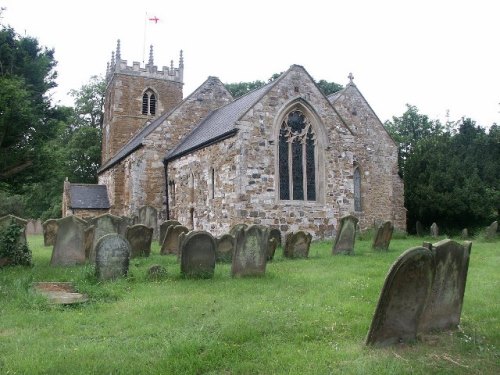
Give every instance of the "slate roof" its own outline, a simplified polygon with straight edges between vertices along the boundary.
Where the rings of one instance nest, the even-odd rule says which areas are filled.
[[[181,156],[194,150],[205,146],[236,133],[235,123],[252,107],[262,98],[265,94],[280,79],[278,79],[243,96],[224,106],[213,111],[194,128],[176,147],[166,154],[165,160],[171,160]]]
[[[109,209],[110,207],[106,185],[76,184],[70,184],[69,189],[69,198],[70,204],[69,204],[72,209]]]

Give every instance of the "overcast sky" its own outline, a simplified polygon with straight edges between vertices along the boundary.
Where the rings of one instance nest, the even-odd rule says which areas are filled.
[[[0,6],[8,8],[3,12],[2,24],[11,26],[20,34],[36,37],[43,46],[55,49],[58,76],[54,99],[60,104],[73,105],[67,94],[70,89],[77,89],[93,75],[103,75],[117,40],[121,40],[122,59],[126,59],[128,64],[148,58],[149,45],[153,43],[155,64],[160,67],[173,61],[177,68],[180,49],[184,51],[184,96],[188,95],[209,76],[218,76],[223,83],[260,80],[266,81],[272,75],[286,70],[293,64],[303,65],[315,80],[323,79],[346,85],[350,71],[358,87],[382,121],[401,115],[409,102],[431,118],[445,121],[449,109],[449,120],[457,120],[464,116],[471,118],[484,127],[500,122],[500,3],[495,0],[301,0],[255,0],[251,1],[223,0],[133,1],[99,0],[72,1],[42,0],[0,0]],[[156,24],[146,20],[155,16],[161,20]]]

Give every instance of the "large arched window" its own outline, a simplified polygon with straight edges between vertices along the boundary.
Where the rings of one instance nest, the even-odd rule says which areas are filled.
[[[154,93],[151,89],[149,89],[143,94],[142,103],[142,114],[145,115],[152,115],[154,116],[156,112],[156,97]]]
[[[310,122],[304,112],[298,109],[292,109],[284,118],[280,126],[278,152],[279,154],[279,192],[281,200],[301,200],[316,201],[316,167],[315,154],[316,138]]]
[[[355,167],[353,175],[354,189],[354,210],[358,212],[362,211],[361,187],[361,175],[359,167]]]

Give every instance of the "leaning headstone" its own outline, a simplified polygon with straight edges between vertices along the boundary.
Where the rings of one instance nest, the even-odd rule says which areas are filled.
[[[424,232],[423,227],[420,221],[417,221],[416,224],[416,232],[417,236],[421,237],[422,235],[423,237]]]
[[[239,224],[237,224],[232,227],[228,233],[236,237],[236,235],[240,230],[241,229],[247,229],[248,227],[248,225],[243,223]]]
[[[312,238],[312,235],[303,231],[299,231],[295,233],[289,233],[286,237],[285,248],[284,246],[283,255],[288,258],[307,258],[309,253],[310,246]]]
[[[354,254],[354,247],[356,232],[356,224],[358,223],[358,219],[352,215],[348,215],[341,218],[332,250],[333,255],[340,254],[345,254],[350,255]]]
[[[492,240],[496,238],[498,229],[498,223],[499,222],[495,221],[492,223],[486,228],[485,237],[486,240]]]
[[[378,229],[373,241],[372,248],[378,250],[388,250],[393,233],[394,227],[391,221],[386,221],[378,227]]]
[[[55,241],[57,233],[58,226],[57,225],[57,220],[55,219],[48,219],[42,224],[43,230],[44,242],[44,246],[53,246],[55,243]]]
[[[182,224],[178,221],[174,220],[166,220],[168,221],[164,221],[160,226],[159,241],[160,246],[161,246],[165,237],[167,231],[170,226],[173,226],[180,225]]]
[[[231,262],[232,260],[234,250],[235,246],[235,237],[230,234],[224,234],[216,239],[216,262]]]
[[[86,260],[85,251],[84,234],[87,224],[86,222],[78,217],[72,215],[57,220],[57,234],[51,257],[50,264],[52,266],[69,266],[85,264]]]
[[[435,222],[431,225],[430,229],[430,233],[431,237],[436,238],[439,236],[439,229],[436,223]]]
[[[92,250],[91,248],[89,259],[91,263],[95,262],[95,247],[100,238],[108,234],[115,233],[119,234],[122,226],[122,218],[108,213],[96,217],[90,220],[89,224],[95,226],[94,233]]]
[[[151,206],[146,206],[139,207],[138,214],[138,221],[134,224],[142,224],[146,226],[154,228],[153,234],[153,238],[158,239],[158,213],[157,209]]]
[[[151,245],[153,233],[153,228],[148,227],[141,224],[137,224],[132,226],[127,227],[125,238],[129,241],[131,247],[131,251],[130,258],[141,257],[148,257],[151,252]]]
[[[265,271],[267,259],[267,253],[269,238],[269,228],[261,225],[252,225],[245,229],[241,228],[236,234],[236,246],[232,261],[231,273],[233,277],[246,276],[256,276],[265,274]]]
[[[173,254],[178,255],[179,253],[179,237],[181,233],[186,233],[190,231],[187,227],[180,225],[175,226],[170,226],[167,230],[164,241],[163,241],[160,252],[161,255]]]
[[[404,252],[391,267],[384,283],[366,340],[366,345],[385,346],[400,343],[407,343],[416,340],[419,321],[431,290],[434,273],[434,258],[431,251],[423,247],[415,247]]]
[[[452,240],[446,239],[431,245],[431,251],[433,252],[435,261],[435,274],[430,296],[420,320],[419,327],[422,332],[428,332],[436,330],[444,330],[457,327],[460,321],[467,276],[472,242],[466,242],[462,245]]]
[[[186,277],[203,278],[212,278],[214,273],[216,260],[216,244],[215,240],[211,234],[205,231],[192,231],[187,234],[183,235],[180,243],[181,265],[181,274]]]
[[[96,276],[98,280],[112,280],[127,275],[129,265],[130,249],[130,245],[127,240],[117,233],[111,233],[100,238],[95,247],[96,257]]]

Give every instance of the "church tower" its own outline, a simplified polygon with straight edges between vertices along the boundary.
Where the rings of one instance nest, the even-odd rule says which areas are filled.
[[[153,49],[151,45],[148,63],[142,68],[139,62],[133,62],[132,66],[127,66],[127,61],[121,58],[120,43],[118,39],[116,51],[112,51],[111,62],[107,65],[106,78],[106,85],[102,142],[102,158],[101,163],[103,164],[115,155],[118,150],[128,142],[137,131],[163,113],[168,112],[181,102],[183,98],[183,73],[184,65],[182,51],[180,53],[179,65],[175,69],[171,60],[170,68],[164,65],[160,71],[154,64]]]

